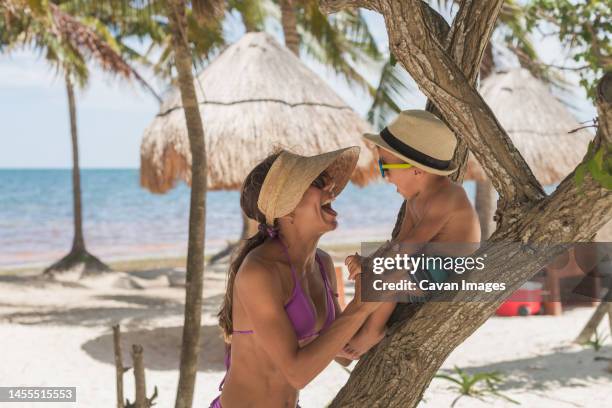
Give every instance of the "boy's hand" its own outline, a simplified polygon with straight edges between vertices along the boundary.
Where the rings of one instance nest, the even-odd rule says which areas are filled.
[[[360,260],[362,258],[357,254],[353,256],[352,255],[353,261],[350,266],[353,267],[353,272],[349,278],[355,282],[354,295],[353,299],[349,303],[346,308],[345,311],[351,310],[355,308],[366,311],[369,314],[373,312],[383,303],[381,302],[373,301],[363,302],[361,297],[362,295],[361,284],[362,278],[361,269],[360,265],[356,262],[354,257],[359,257]]]
[[[340,350],[336,356],[337,359],[344,359],[349,360],[351,361],[357,359],[355,358],[354,358],[353,354],[347,352],[346,349],[347,345],[341,350]]]
[[[343,351],[353,359],[358,359],[365,353],[384,338],[385,334],[385,330],[381,331],[373,330],[374,328],[362,327],[343,349]]]
[[[345,260],[345,264],[348,268],[349,272],[349,280],[355,280],[356,276],[361,273],[361,264],[362,258],[357,252],[353,255],[348,256]]]

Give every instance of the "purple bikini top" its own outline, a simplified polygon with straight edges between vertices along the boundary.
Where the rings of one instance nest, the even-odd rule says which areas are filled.
[[[281,240],[277,238],[289,262],[292,274],[294,284],[294,288],[290,298],[284,307],[289,319],[293,326],[298,340],[302,340],[317,335],[323,330],[327,328],[335,319],[335,305],[333,299],[333,294],[324,266],[317,253],[315,257],[324,281],[326,296],[327,318],[321,330],[315,333],[316,319],[316,313],[310,301],[304,292],[297,277],[297,273],[294,267],[289,260],[287,248]],[[252,334],[254,330],[234,330],[232,334]]]

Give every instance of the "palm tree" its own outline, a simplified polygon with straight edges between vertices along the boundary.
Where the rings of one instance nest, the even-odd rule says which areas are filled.
[[[207,181],[207,168],[204,132],[197,99],[192,70],[193,59],[187,32],[187,16],[185,0],[169,0],[167,6],[167,14],[170,26],[174,60],[190,144],[192,159],[191,169],[192,175],[186,284],[186,299],[180,365],[179,381],[175,406],[179,408],[192,407],[194,389],[198,363],[204,266],[205,221]],[[215,17],[223,13],[223,0],[192,0],[192,7],[204,25],[207,21],[214,21]]]
[[[73,168],[72,172],[74,232],[72,247],[67,255],[44,270],[47,275],[82,267],[82,275],[111,270],[108,266],[88,251],[85,245],[82,222],[82,204],[79,159],[75,85],[83,87],[87,84],[89,74],[87,63],[90,59],[96,61],[103,70],[126,79],[135,79],[148,86],[136,71],[131,68],[119,54],[115,43],[109,33],[98,25],[94,30],[95,21],[90,20],[91,26],[82,22],[63,10],[59,5],[41,0],[5,0],[0,6],[4,18],[0,20],[0,50],[10,51],[15,48],[22,47],[38,50],[45,55],[47,62],[63,75],[68,103],[72,146]]]
[[[224,0],[193,0],[189,3],[185,0],[150,0],[143,5],[119,3],[120,7],[114,7],[117,0],[110,0],[107,4],[81,8],[81,12],[96,18],[112,31],[122,53],[152,68],[159,77],[172,79],[176,73],[176,83],[180,92],[191,152],[191,184],[188,247],[186,269],[185,309],[179,372],[179,380],[175,404],[176,408],[184,408],[192,406],[199,356],[200,333],[204,271],[204,255],[207,183],[207,166],[204,130],[200,114],[192,69],[199,64],[205,63],[210,55],[225,45],[221,17],[224,11]],[[150,46],[142,55],[128,46],[123,40],[132,37],[149,40]],[[247,4],[239,4],[240,8],[253,16],[252,24],[258,24],[254,11]],[[160,53],[155,61],[151,63],[151,55]]]

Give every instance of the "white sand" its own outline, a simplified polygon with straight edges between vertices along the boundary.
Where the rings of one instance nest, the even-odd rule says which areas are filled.
[[[129,346],[135,342],[143,345],[149,395],[154,385],[160,389],[156,407],[173,407],[178,375],[184,288],[168,286],[166,275],[170,274],[179,280],[181,271],[158,270],[145,273],[120,274],[72,283],[49,282],[27,277],[0,276],[0,386],[77,386],[77,407],[113,407],[116,399],[111,326],[120,322],[123,333],[124,364],[130,366]],[[456,365],[469,371],[499,371],[506,374],[506,382],[501,388],[503,393],[521,402],[523,407],[612,407],[612,374],[606,372],[607,361],[594,361],[595,356],[612,357],[610,342],[598,352],[570,344],[592,312],[593,308],[579,308],[567,311],[562,317],[492,318],[450,356],[442,368],[449,369]],[[204,309],[202,353],[194,406],[206,408],[217,393],[217,387],[224,374],[223,347],[214,316],[222,298],[225,266],[207,270]],[[300,396],[301,405],[306,408],[325,407],[348,378],[348,372],[333,362]],[[421,407],[448,407],[457,394],[447,389],[451,383],[434,378]],[[489,399],[485,402],[464,396],[456,407],[516,406],[499,399]],[[133,400],[133,376],[130,370],[125,377],[126,396]],[[22,403],[14,406],[76,406],[72,404],[49,403],[29,405]],[[599,332],[609,332],[607,324],[603,323]]]

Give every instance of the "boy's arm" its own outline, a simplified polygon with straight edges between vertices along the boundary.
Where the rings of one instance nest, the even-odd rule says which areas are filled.
[[[402,234],[401,231],[396,240],[399,245],[399,250],[387,256],[393,256],[397,253],[411,255],[418,251],[433,238],[435,237],[448,221],[452,215],[453,207],[453,199],[447,195],[438,194],[430,199],[430,204],[419,223],[410,230]],[[369,316],[362,327],[349,343],[347,352],[352,353],[355,357],[360,356],[381,340],[384,336],[386,328],[386,323],[396,307],[396,302],[386,302]]]
[[[320,257],[323,264],[325,268],[325,272],[327,273],[328,279],[334,295],[333,299],[334,301],[335,312],[335,316],[338,316],[343,312],[339,304],[337,294],[338,294],[336,277],[335,270],[335,266],[332,259],[330,255],[323,251],[319,250]],[[338,363],[345,367],[349,365],[352,361],[351,359],[341,356],[337,356],[334,360]]]

